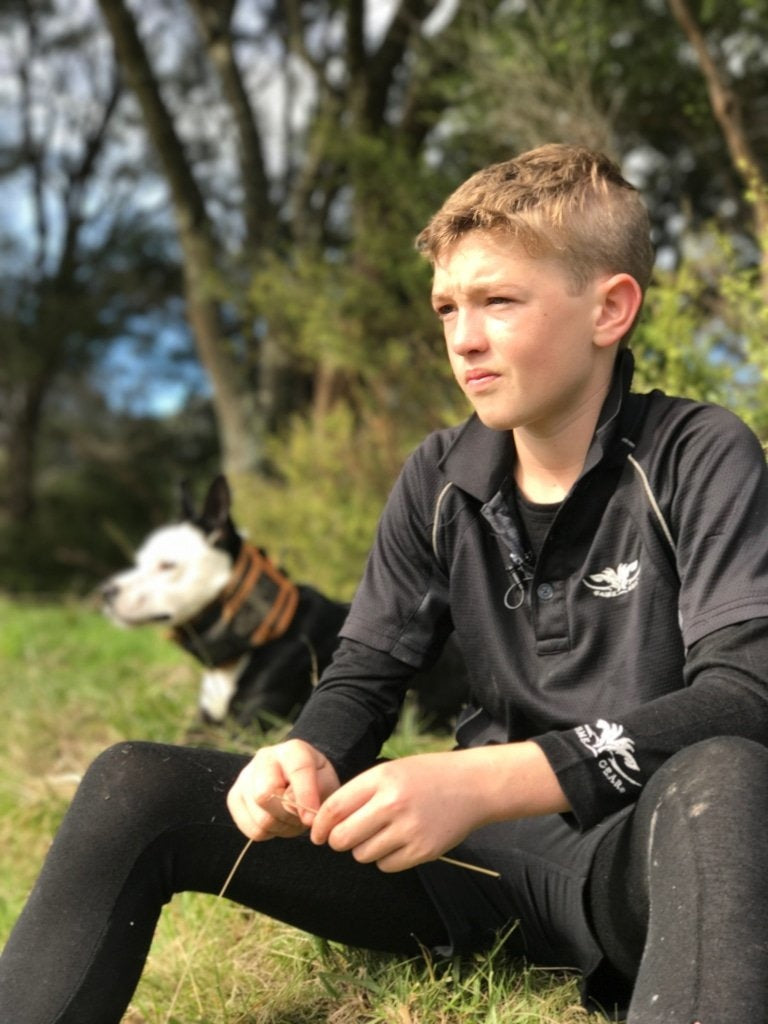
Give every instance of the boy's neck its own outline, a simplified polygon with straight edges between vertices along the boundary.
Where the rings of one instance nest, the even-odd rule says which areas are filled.
[[[537,504],[552,504],[562,501],[580,475],[584,460],[583,456],[572,463],[555,466],[544,466],[531,463],[527,460],[521,460],[518,448],[518,458],[514,473],[515,481],[524,497]]]
[[[541,437],[522,428],[513,429],[516,452],[516,462],[514,470],[515,481],[522,494],[529,500],[541,504],[550,504],[563,500],[581,474],[588,451],[593,438],[602,404],[602,400],[590,408],[586,408],[578,418],[570,422],[555,436]]]

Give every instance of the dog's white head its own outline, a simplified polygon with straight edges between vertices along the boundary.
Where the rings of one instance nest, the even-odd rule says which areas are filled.
[[[126,626],[136,626],[150,622],[164,621],[171,625],[178,625],[193,618],[219,595],[227,583],[232,569],[232,557],[225,551],[213,546],[208,535],[195,525],[186,522],[158,529],[150,535],[137,552],[134,566],[111,577],[102,585],[101,594],[104,610],[116,623]]]
[[[103,610],[116,623],[127,626],[163,621],[174,627],[192,619],[221,594],[229,579],[233,565],[233,554],[239,545],[238,535],[230,517],[231,494],[225,477],[221,474],[211,484],[200,512],[196,514],[187,486],[182,486],[182,521],[159,529],[150,534],[136,553],[133,567],[112,576],[100,588]]]

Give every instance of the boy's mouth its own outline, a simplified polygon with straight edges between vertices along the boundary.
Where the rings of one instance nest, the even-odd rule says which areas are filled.
[[[479,389],[499,378],[499,374],[484,368],[479,368],[468,371],[464,377],[466,387],[471,390]]]

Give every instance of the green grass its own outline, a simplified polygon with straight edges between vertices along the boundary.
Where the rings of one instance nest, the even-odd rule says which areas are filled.
[[[323,942],[219,899],[188,893],[175,899],[163,914],[146,970],[124,1024],[498,1024],[575,1024],[588,1018],[578,1007],[577,981],[555,973],[510,965],[498,954],[437,970],[426,959],[405,963]],[[0,944],[6,939],[82,771],[101,748],[128,737],[182,743],[196,733],[195,705],[199,673],[193,661],[166,640],[161,630],[121,631],[84,603],[19,603],[0,598],[0,905]],[[393,756],[435,747],[439,740],[417,736],[408,716],[387,751]],[[263,737],[207,734],[204,742],[251,750]]]

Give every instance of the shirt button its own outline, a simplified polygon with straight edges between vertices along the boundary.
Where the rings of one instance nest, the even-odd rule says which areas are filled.
[[[541,583],[537,588],[537,596],[542,601],[550,601],[554,596],[554,587],[549,583]]]

